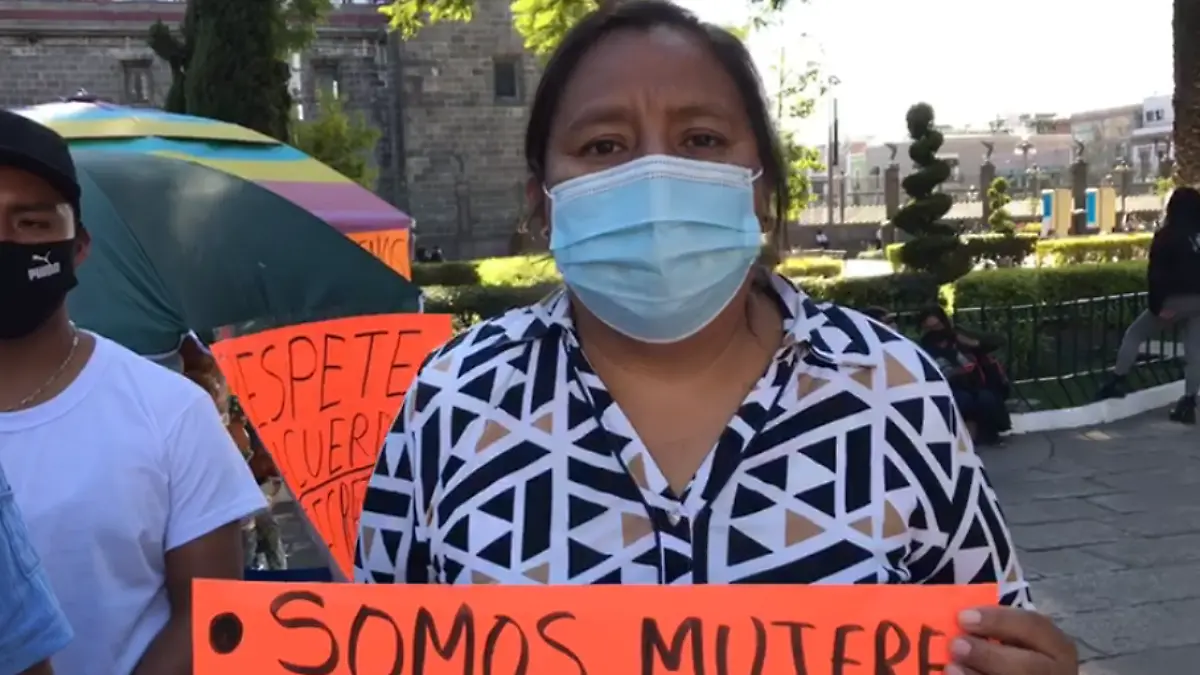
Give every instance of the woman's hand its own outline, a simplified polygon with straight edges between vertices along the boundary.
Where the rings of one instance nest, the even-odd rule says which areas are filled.
[[[954,661],[945,671],[945,675],[1077,675],[1079,670],[1077,650],[1073,641],[1047,618],[1035,612],[1008,607],[987,607],[960,613],[959,624],[968,635],[954,639],[951,645]]]

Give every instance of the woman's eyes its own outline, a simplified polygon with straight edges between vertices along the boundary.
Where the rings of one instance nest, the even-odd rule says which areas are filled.
[[[723,147],[726,143],[721,137],[711,133],[693,133],[687,135],[684,140],[684,145],[687,149],[700,150],[708,150]],[[620,143],[611,139],[601,139],[587,143],[582,150],[583,155],[609,155],[619,151],[624,147]]]
[[[686,142],[688,146],[703,149],[709,149],[721,147],[724,143],[724,140],[714,134],[706,133],[696,133],[688,136]]]
[[[583,150],[583,154],[588,155],[608,155],[614,153],[620,148],[620,144],[615,141],[608,139],[602,139],[591,142],[584,146]]]

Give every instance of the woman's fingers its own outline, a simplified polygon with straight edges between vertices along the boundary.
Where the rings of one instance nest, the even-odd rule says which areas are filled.
[[[1078,660],[1074,642],[1049,619],[1035,612],[1011,607],[984,607],[960,613],[959,619],[962,629],[975,636],[998,641],[1007,645],[1020,647],[1049,656],[1057,660],[1073,663]]]
[[[965,673],[977,673],[981,675],[1059,675],[1062,671],[1061,665],[1050,656],[1024,648],[991,642],[973,637],[961,637],[954,640],[951,647],[956,665],[963,667]],[[953,672],[947,669],[947,674]]]

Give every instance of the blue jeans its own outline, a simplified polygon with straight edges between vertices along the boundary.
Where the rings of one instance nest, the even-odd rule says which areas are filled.
[[[29,536],[10,487],[0,466],[0,537],[0,607],[0,675],[15,675],[43,662],[65,647],[73,637],[73,633],[50,587],[37,554],[29,540]]]

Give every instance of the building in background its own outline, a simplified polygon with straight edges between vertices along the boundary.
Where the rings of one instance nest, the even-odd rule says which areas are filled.
[[[1141,108],[1141,126],[1132,132],[1130,144],[1130,163],[1135,173],[1136,180],[1148,181],[1159,175],[1163,160],[1175,158],[1172,140],[1174,120],[1174,110],[1171,96],[1154,96],[1144,99]]]
[[[1113,172],[1114,167],[1121,161],[1130,162],[1130,145],[1136,131],[1143,126],[1143,107],[1140,103],[1113,108],[1079,112],[1069,116],[1070,134],[1084,144],[1084,160],[1089,164],[1089,182],[1097,183]]]
[[[506,254],[514,230],[523,215],[525,172],[522,141],[528,100],[540,74],[536,59],[524,51],[522,38],[513,30],[509,0],[479,0],[472,23],[433,25],[408,42],[387,33],[375,1],[333,0],[336,8],[311,50],[300,59],[300,104],[312,110],[318,89],[338,94],[348,110],[361,112],[383,132],[374,159],[380,171],[377,193],[416,218],[421,245],[439,246],[452,258]],[[182,20],[185,4],[182,0],[0,0],[0,107],[18,107],[58,100],[82,90],[107,100],[128,105],[160,106],[170,84],[170,72],[145,44],[148,28],[157,18],[173,25]]]

